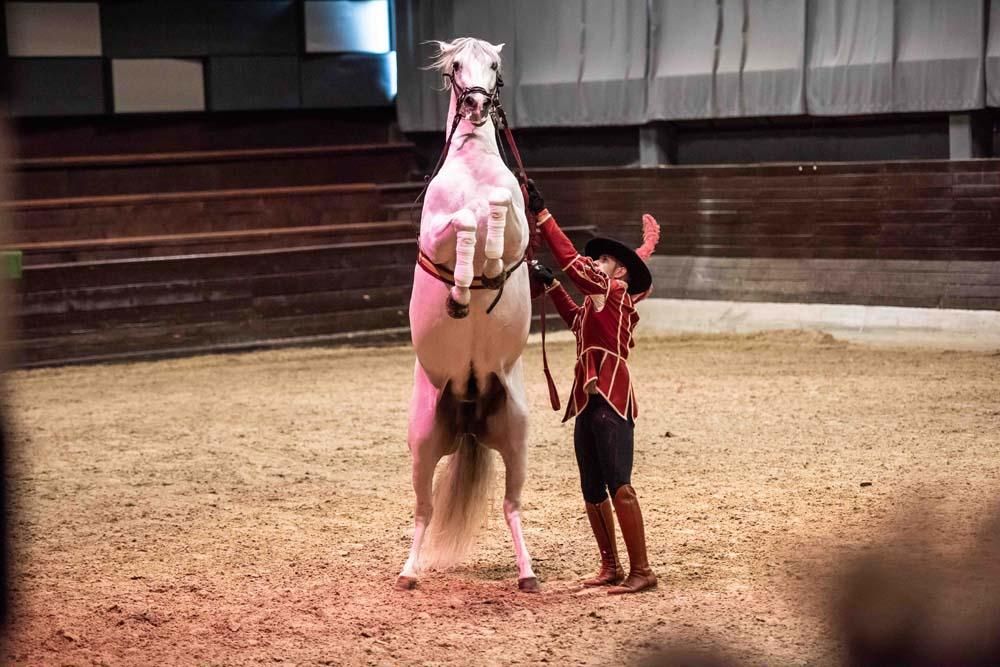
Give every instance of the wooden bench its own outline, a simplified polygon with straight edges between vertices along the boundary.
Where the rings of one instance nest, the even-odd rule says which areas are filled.
[[[204,114],[110,114],[94,116],[19,118],[13,129],[19,154],[24,157],[64,156],[70,150],[76,155],[101,155],[135,153],[139,147],[143,151],[160,153],[171,152],[328,145],[385,143],[398,134],[394,129],[396,113],[394,108],[370,108],[360,114],[355,110],[318,109],[223,112]]]
[[[378,231],[396,230],[400,237],[382,240],[313,244],[313,228],[209,237],[190,236],[176,240],[175,248],[191,248],[203,243],[263,242],[271,234],[281,247],[86,261],[29,263],[18,286],[19,364],[25,366],[163,356],[277,345],[329,342],[359,337],[368,341],[404,335],[408,326],[408,305],[418,248],[410,226],[386,221]],[[108,242],[111,248],[131,243],[165,245],[165,239],[116,239]],[[580,245],[593,233],[590,228],[571,228],[566,231]],[[337,234],[342,230],[331,228],[320,233]],[[300,237],[307,245],[292,247]],[[353,235],[366,230],[343,231]]]
[[[30,243],[18,245],[16,251],[22,253],[26,266],[112,259],[153,257],[310,246],[349,242],[353,243],[413,238],[416,232],[411,224],[399,222],[370,222],[311,226],[166,235],[138,236]],[[0,247],[0,257],[6,251],[15,251],[13,247]]]
[[[404,326],[416,251],[415,238],[382,241],[341,243],[290,248],[46,264],[27,266],[19,288],[19,356],[22,364],[61,363],[76,359],[112,359],[136,354],[154,356],[179,348],[201,348],[291,338]]]
[[[10,244],[57,242],[73,240],[213,232],[356,223],[379,219],[379,197],[375,184],[359,184],[209,191],[12,201],[0,205],[11,213],[12,224],[8,237]]]
[[[379,191],[381,200],[384,205],[397,204],[412,204],[423,188],[425,183],[419,181],[405,181],[407,182],[387,183],[379,183],[377,187]]]
[[[186,191],[279,187],[356,182],[383,182],[404,180],[414,165],[413,144],[396,142],[390,143],[282,148],[273,148],[37,158],[13,160],[11,166],[17,199],[40,199]]]

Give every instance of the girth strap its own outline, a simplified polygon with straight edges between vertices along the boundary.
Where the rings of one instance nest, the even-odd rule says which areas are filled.
[[[518,261],[494,278],[487,278],[483,276],[476,276],[469,288],[474,290],[485,289],[497,289],[497,295],[486,310],[487,314],[491,313],[501,298],[506,281],[526,259],[523,255]],[[424,271],[441,281],[450,286],[455,286],[453,271],[445,266],[434,263],[421,249],[418,253],[417,263]]]
[[[444,265],[436,264],[421,250],[418,254],[417,264],[426,272],[449,286],[455,286],[453,271]],[[498,276],[492,279],[477,275],[470,286],[472,290],[487,289],[503,289],[496,284],[499,280],[504,282],[525,260],[524,256]]]

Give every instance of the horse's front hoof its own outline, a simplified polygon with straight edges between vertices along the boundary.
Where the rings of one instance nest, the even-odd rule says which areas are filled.
[[[540,590],[540,586],[536,577],[527,577],[518,580],[518,587],[521,592],[530,593],[538,593]]]
[[[463,319],[469,315],[469,306],[466,304],[461,304],[456,301],[450,296],[449,296],[446,303],[447,314],[454,319]]]
[[[412,590],[416,588],[417,580],[415,577],[403,576],[399,576],[396,581],[395,586],[396,590]]]

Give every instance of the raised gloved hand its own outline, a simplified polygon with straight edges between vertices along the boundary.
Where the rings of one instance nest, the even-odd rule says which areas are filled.
[[[528,195],[528,200],[527,205],[529,210],[536,215],[546,208],[544,200],[537,186],[532,179],[527,179],[526,183],[526,187]]]
[[[534,278],[543,285],[547,287],[551,286],[556,280],[554,275],[551,269],[536,260],[531,263],[531,273]]]
[[[542,297],[550,286],[557,283],[552,271],[547,267],[535,260],[533,260],[529,265],[530,296],[532,300]]]

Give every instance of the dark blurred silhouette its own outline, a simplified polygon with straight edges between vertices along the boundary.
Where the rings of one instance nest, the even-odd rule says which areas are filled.
[[[9,434],[5,418],[5,381],[4,374],[8,360],[4,351],[9,333],[10,302],[7,292],[12,291],[5,276],[0,273],[0,640],[5,637],[10,615],[11,602],[9,532],[10,519],[8,515],[9,508],[7,467],[11,452]],[[7,103],[9,95],[9,60],[7,54],[5,13],[0,11],[0,202],[6,201],[9,196],[11,185],[8,181],[7,163],[10,158],[10,136],[7,112]],[[0,242],[4,242],[7,222],[6,212],[0,211]]]
[[[844,651],[840,663],[846,667],[1000,667],[1000,508],[976,533],[976,542],[969,551],[950,556],[940,555],[953,549],[951,544],[924,542],[908,548],[883,543],[873,554],[851,561],[836,579],[835,598],[828,601]],[[669,644],[639,662],[640,667],[734,667],[747,664],[779,665],[775,660],[756,656],[739,660],[732,657],[721,641],[711,649],[684,640]],[[931,530],[922,516],[910,522],[903,537],[906,542],[925,535],[944,536],[948,532]],[[712,638],[705,638],[705,645],[711,645]]]
[[[977,542],[968,553],[942,558],[933,544],[906,551],[892,549],[858,560],[847,569],[838,586],[841,596],[835,603],[836,618],[846,646],[844,664],[854,667],[881,665],[934,666],[946,665],[975,667],[1000,665],[1000,516],[1000,511],[977,532]]]
[[[3,637],[3,630],[8,624],[10,611],[9,594],[9,573],[8,525],[9,521],[8,512],[9,507],[6,468],[6,462],[9,455],[8,441],[3,416],[4,408],[0,402],[0,637]]]

